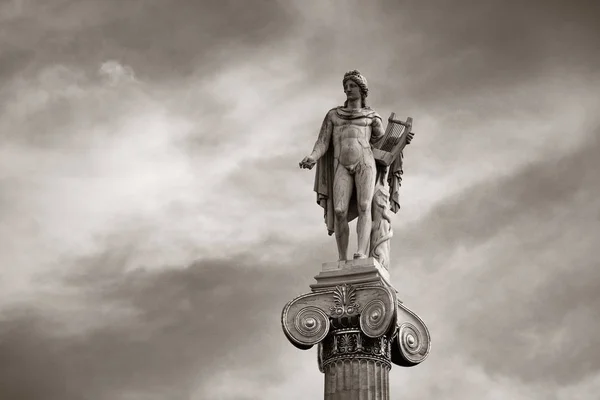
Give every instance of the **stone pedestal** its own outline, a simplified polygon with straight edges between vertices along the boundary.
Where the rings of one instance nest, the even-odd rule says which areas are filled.
[[[392,364],[408,367],[419,364],[427,357],[430,349],[430,337],[427,328],[421,319],[397,299],[397,292],[390,283],[388,271],[380,266],[373,258],[357,260],[323,264],[323,271],[315,277],[317,283],[311,285],[312,292],[296,297],[285,306],[282,313],[282,327],[287,337],[294,346],[306,350],[318,344],[318,363],[320,371],[325,374],[325,399],[356,399],[389,400],[389,374]]]

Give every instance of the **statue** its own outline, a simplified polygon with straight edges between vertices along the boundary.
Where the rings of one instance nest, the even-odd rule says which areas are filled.
[[[381,117],[367,105],[368,86],[366,78],[356,69],[345,73],[342,83],[347,98],[344,105],[329,110],[324,119],[319,135],[312,152],[299,163],[301,168],[311,169],[317,164],[314,189],[317,194],[317,202],[324,210],[326,223],[329,235],[335,234],[340,262],[347,260],[349,233],[349,222],[357,218],[358,249],[353,258],[360,259],[370,256],[376,258],[382,266],[389,268],[389,240],[392,234],[389,210],[396,213],[399,208],[398,190],[400,185],[402,170],[402,148],[412,140],[413,134],[410,130],[412,122],[410,118],[405,122],[395,120],[393,112],[389,120],[388,129],[384,131]],[[400,130],[394,130],[392,125],[402,126]]]

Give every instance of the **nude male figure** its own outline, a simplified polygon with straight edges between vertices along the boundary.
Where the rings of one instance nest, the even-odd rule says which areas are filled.
[[[349,232],[349,211],[353,205],[357,212],[358,221],[357,225],[358,249],[353,258],[367,258],[372,221],[371,206],[373,198],[377,171],[371,145],[385,134],[380,116],[366,105],[368,90],[367,81],[357,70],[346,72],[343,79],[343,86],[347,99],[343,106],[330,110],[324,119],[318,139],[311,154],[304,158],[300,163],[301,168],[311,169],[330,149],[333,144],[333,156],[331,161],[333,170],[333,193],[324,194],[333,197],[333,210],[335,217],[333,230],[335,233],[339,256],[339,260],[347,260]],[[327,174],[323,172],[321,178],[317,168],[317,179],[327,180]],[[354,189],[356,193],[355,204],[351,204]],[[330,207],[323,205],[327,216]]]

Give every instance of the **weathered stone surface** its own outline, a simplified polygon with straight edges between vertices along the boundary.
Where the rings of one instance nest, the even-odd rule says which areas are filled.
[[[429,353],[431,341],[428,330],[423,321],[397,298],[397,292],[389,282],[389,272],[383,268],[372,258],[340,262],[324,263],[320,274],[315,277],[318,283],[311,285],[312,291],[297,297],[286,305],[282,313],[282,327],[290,342],[304,351],[318,344],[318,362],[320,371],[325,374],[325,399],[367,398],[389,399],[389,384],[388,375],[392,364],[407,367],[416,365],[423,361]]]
[[[389,191],[387,187],[384,183],[383,177],[378,179],[375,187],[375,191],[372,204],[372,226],[370,242],[370,251],[369,255],[375,259],[385,270],[389,270],[390,262],[390,242],[393,235],[393,230],[391,224],[391,215],[389,201]]]
[[[349,359],[341,359],[328,364],[324,370],[325,375],[324,396],[325,400],[336,400],[340,399],[357,400],[389,400],[389,375],[390,367],[388,363],[370,359],[359,358]]]
[[[385,284],[391,286],[389,271],[385,269],[373,258],[370,257],[365,259],[361,259],[324,263],[321,273],[314,278],[318,282],[309,286],[313,291],[346,283],[355,285],[372,283]]]
[[[357,286],[351,284],[331,285],[297,297],[288,303],[284,308],[282,314],[282,327],[289,340],[296,346],[302,349],[307,349],[322,341],[331,329],[341,329],[353,327],[360,327],[363,333],[368,337],[377,337],[395,328],[396,303],[397,303],[395,292],[391,287],[382,284],[381,278],[378,283],[374,282]]]
[[[314,190],[317,194],[317,203],[325,210],[325,221],[329,235],[335,234],[339,260],[348,260],[349,222],[357,218],[357,249],[352,258],[366,258],[370,255],[375,257],[387,268],[389,264],[389,211],[396,212],[399,207],[397,191],[402,170],[403,149],[413,139],[412,119],[408,118],[406,122],[397,120],[393,112],[390,117],[385,132],[381,116],[367,105],[368,86],[366,78],[357,69],[346,73],[342,81],[346,98],[344,105],[329,110],[326,114],[312,152],[299,163],[300,168],[312,169],[316,165]],[[380,199],[383,192],[393,204],[390,206],[388,199]],[[376,229],[372,230],[373,218],[376,218]],[[387,184],[392,190],[384,190]],[[388,176],[388,168],[391,172]]]
[[[430,351],[431,343],[431,339],[429,331],[426,325],[416,314],[403,304],[399,302],[397,304],[397,318],[396,316],[397,331],[394,338],[395,343],[392,347],[392,362],[400,366],[409,367],[419,364],[426,359]]]

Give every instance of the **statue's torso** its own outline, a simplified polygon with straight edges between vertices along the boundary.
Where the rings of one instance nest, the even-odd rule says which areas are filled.
[[[366,157],[373,158],[370,142],[372,118],[365,116],[359,116],[351,119],[338,115],[335,111],[329,114],[333,125],[332,142],[334,149],[334,156],[343,166],[351,166],[355,165]]]

